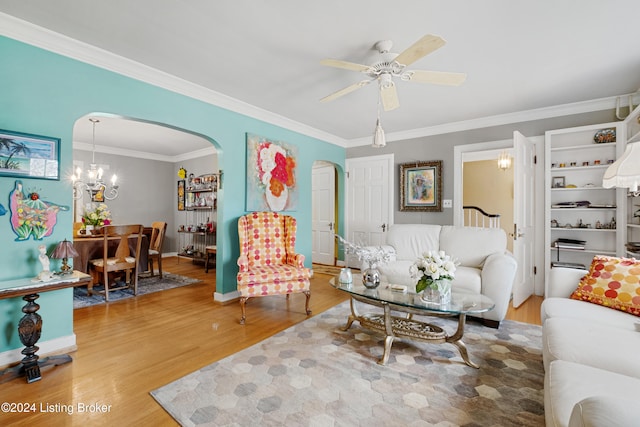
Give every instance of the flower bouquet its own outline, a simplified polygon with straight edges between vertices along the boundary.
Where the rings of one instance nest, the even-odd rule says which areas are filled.
[[[111,223],[111,213],[108,209],[107,205],[103,203],[99,203],[94,210],[89,211],[85,211],[82,218],[83,225],[86,230],[89,225],[89,229],[98,228]]]
[[[455,276],[456,267],[459,263],[453,259],[443,251],[428,251],[415,261],[410,268],[410,273],[411,277],[417,280],[416,287],[416,293],[420,294],[423,300],[444,304],[450,302],[451,282]]]
[[[368,263],[368,268],[362,271],[362,280],[365,287],[373,289],[379,286],[380,282],[380,273],[376,268],[376,266],[391,260],[391,254],[382,247],[380,246],[375,247],[371,246],[367,247],[354,244],[335,234],[339,241],[343,244],[345,253],[354,255],[361,261]]]

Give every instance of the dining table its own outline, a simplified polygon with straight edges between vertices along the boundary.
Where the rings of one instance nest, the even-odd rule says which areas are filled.
[[[103,256],[103,251],[104,237],[97,235],[75,235],[73,241],[73,245],[79,255],[73,258],[73,265],[74,269],[85,273],[89,273],[89,262],[93,259],[101,259]],[[148,260],[150,239],[148,235],[142,234],[141,251],[139,258],[139,264],[138,273],[148,271]],[[135,254],[136,246],[136,238],[132,235],[129,239],[129,247],[132,254]],[[119,237],[114,237],[109,245],[109,252],[116,250]]]

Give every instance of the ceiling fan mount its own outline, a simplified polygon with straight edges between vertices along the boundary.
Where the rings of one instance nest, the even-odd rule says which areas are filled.
[[[393,46],[392,41],[388,40],[377,41],[374,46],[380,54],[379,60],[371,65],[366,65],[333,59],[327,59],[320,61],[323,65],[355,71],[359,71],[367,76],[369,80],[363,80],[353,84],[321,99],[321,102],[331,101],[367,85],[377,79],[384,110],[389,111],[399,107],[399,103],[394,78],[398,78],[404,81],[414,81],[418,82],[445,85],[460,85],[466,79],[466,75],[462,73],[457,73],[417,70],[405,71],[407,67],[417,60],[442,47],[446,42],[440,36],[426,35],[399,54],[389,52]]]

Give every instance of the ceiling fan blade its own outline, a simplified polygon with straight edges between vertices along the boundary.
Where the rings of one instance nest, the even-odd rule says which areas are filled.
[[[428,34],[423,37],[401,53],[394,60],[403,65],[407,66],[421,58],[443,46],[446,42],[445,40],[438,36]]]
[[[370,67],[365,65],[334,59],[324,59],[319,62],[323,65],[338,68],[350,70],[363,72],[367,71]]]
[[[373,79],[371,80],[363,80],[361,81],[346,87],[325,97],[320,100],[320,102],[326,102],[331,101],[345,95],[358,89],[370,83]]]
[[[390,111],[395,109],[399,107],[399,101],[395,84],[392,83],[388,85],[381,85],[380,88],[382,102],[384,111]]]
[[[435,71],[416,70],[414,71],[407,71],[402,77],[403,80],[415,82],[426,83],[455,86],[462,84],[466,79],[466,74],[464,73],[441,72]]]

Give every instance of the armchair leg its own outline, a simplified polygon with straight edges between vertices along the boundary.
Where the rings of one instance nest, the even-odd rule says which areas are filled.
[[[311,315],[312,313],[312,312],[309,308],[310,295],[310,291],[305,291],[304,293],[306,297],[305,310],[307,315]]]
[[[245,324],[246,316],[245,306],[246,300],[249,298],[245,297],[240,297],[241,315],[240,324],[243,325]]]

